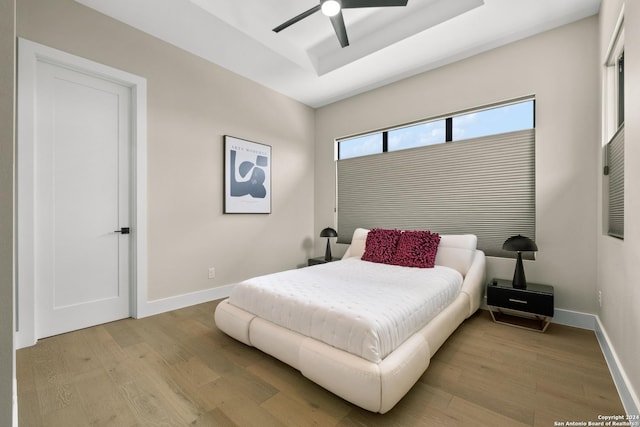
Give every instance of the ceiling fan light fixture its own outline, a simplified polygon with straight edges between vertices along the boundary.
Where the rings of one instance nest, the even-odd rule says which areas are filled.
[[[406,6],[408,0],[319,0],[316,5],[292,18],[272,30],[277,33],[321,10],[325,16],[329,17],[339,42],[342,48],[349,46],[349,41],[343,16],[341,12],[342,8],[351,9],[374,7]]]
[[[339,1],[335,0],[323,0],[321,6],[322,13],[326,16],[331,17],[336,15],[340,12],[341,8],[341,5]]]

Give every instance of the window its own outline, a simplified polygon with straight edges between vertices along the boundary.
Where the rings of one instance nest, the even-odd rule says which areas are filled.
[[[344,140],[341,141],[339,145],[339,158],[344,159],[374,154],[382,152],[382,133],[377,133]]]
[[[603,208],[605,219],[606,234],[620,239],[624,239],[624,212],[625,198],[624,171],[625,161],[624,124],[625,120],[624,101],[625,86],[624,49],[624,35],[623,18],[621,17],[616,28],[615,35],[609,49],[608,56],[605,66],[604,79],[605,92],[604,101],[604,121],[603,125],[605,142],[603,151],[604,165],[603,198],[605,202]]]
[[[616,89],[617,97],[617,122],[618,128],[624,124],[624,50],[619,57],[616,68],[617,78],[617,91]]]
[[[534,99],[506,104],[489,110],[478,110],[479,114],[473,118],[476,122],[466,127],[467,135],[489,134],[453,142],[453,126],[458,116],[469,125],[472,112],[378,132],[380,154],[347,158],[342,157],[337,161],[338,241],[348,243],[356,227],[381,228],[427,229],[443,234],[456,234],[471,233],[478,236],[478,247],[490,256],[513,256],[502,250],[502,244],[509,236],[521,234],[535,239],[535,156]],[[530,117],[517,123],[504,125],[499,121],[516,121],[505,108]],[[497,123],[479,127],[476,123],[489,118]],[[486,129],[497,129],[495,134]]]
[[[453,140],[459,140],[479,137],[521,130],[534,128],[534,103],[532,99],[528,101],[512,104],[465,114],[453,117]]]
[[[466,113],[435,120],[421,122],[416,124],[389,129],[380,132],[338,140],[338,159],[344,159],[425,146],[517,131],[535,128],[534,99],[505,104],[491,108],[481,109]]]
[[[396,129],[388,131],[388,151],[393,151],[430,145],[437,144],[445,142],[445,120],[437,120],[439,121],[428,122]]]

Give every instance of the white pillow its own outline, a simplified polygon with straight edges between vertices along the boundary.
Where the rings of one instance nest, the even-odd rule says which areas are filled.
[[[356,257],[361,258],[364,253],[365,249],[366,241],[369,230],[362,228],[358,228],[354,231],[351,243],[349,247],[345,253],[343,259],[351,257]]]
[[[458,271],[465,277],[473,261],[477,245],[477,236],[470,234],[464,235],[440,235],[441,239],[438,248],[435,264],[452,268]],[[352,242],[342,258],[356,257],[361,258],[365,250],[367,235],[370,230],[362,228],[358,228],[353,232]]]
[[[441,238],[435,260],[435,264],[450,267],[458,271],[465,277],[473,262],[477,245],[477,235],[467,234],[465,235],[441,235]]]

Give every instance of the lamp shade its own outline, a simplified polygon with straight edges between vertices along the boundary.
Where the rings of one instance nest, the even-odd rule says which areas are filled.
[[[503,250],[509,251],[522,252],[531,252],[538,251],[537,245],[534,241],[527,237],[521,235],[517,235],[509,238],[503,243]]]
[[[320,237],[336,237],[338,236],[337,231],[332,228],[328,227],[324,229],[323,229],[320,234]]]

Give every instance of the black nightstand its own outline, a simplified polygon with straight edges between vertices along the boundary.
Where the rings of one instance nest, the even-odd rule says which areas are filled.
[[[487,304],[494,322],[545,332],[554,314],[554,286],[531,283],[527,283],[526,289],[513,288],[510,280],[494,279],[487,286]]]
[[[339,261],[341,258],[332,257],[331,261],[326,261],[324,256],[320,257],[317,257],[308,259],[308,266],[323,264],[329,262]]]

